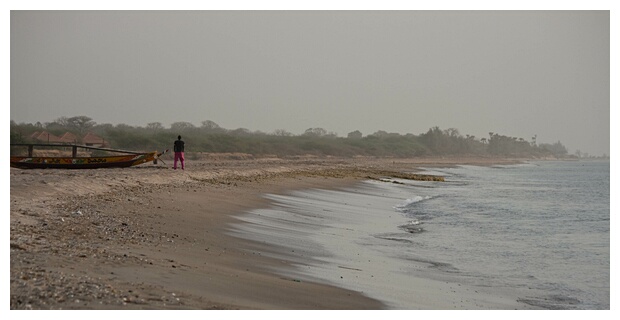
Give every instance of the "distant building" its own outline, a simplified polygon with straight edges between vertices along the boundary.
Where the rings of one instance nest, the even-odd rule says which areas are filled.
[[[68,132],[67,132],[61,137],[60,138],[61,142],[71,144],[77,144],[78,142],[78,138],[75,134]]]
[[[38,142],[49,143],[58,143],[62,142],[61,138],[50,133],[46,131],[42,131],[44,132],[36,132],[30,137],[34,140]]]
[[[87,146],[100,147],[106,147],[108,146],[108,142],[104,140],[105,139],[101,137],[89,132],[82,139],[83,144]]]
[[[109,147],[109,143],[103,138],[97,135],[92,133],[88,133],[81,139],[76,135],[70,132],[66,132],[60,137],[54,135],[46,131],[40,132],[34,132],[30,137],[31,140],[36,143],[41,143],[82,144],[87,146],[98,147]]]

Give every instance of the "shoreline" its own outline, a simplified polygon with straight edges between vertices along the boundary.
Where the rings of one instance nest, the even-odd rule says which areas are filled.
[[[292,309],[321,309],[330,310],[353,309],[385,309],[386,305],[356,292],[329,285],[286,278],[273,272],[274,268],[291,268],[290,262],[261,255],[262,243],[232,237],[226,233],[236,216],[248,210],[266,207],[268,202],[262,195],[317,187],[329,189],[352,185],[370,177],[380,177],[389,172],[417,172],[419,167],[470,165],[514,164],[522,160],[486,159],[328,159],[278,159],[188,161],[187,171],[167,169],[161,166],[145,165],[127,169],[105,169],[80,171],[11,169],[11,309]]]
[[[405,183],[388,180],[362,180],[352,185],[335,188],[313,188],[265,196],[272,202],[268,208],[254,209],[236,217],[240,220],[233,232],[237,237],[268,244],[268,251],[262,253],[294,263],[296,268],[274,270],[292,279],[307,281],[316,281],[356,291],[382,302],[387,310],[527,310],[540,308],[522,301],[521,296],[524,292],[518,289],[475,285],[459,275],[459,271],[435,256],[416,254],[415,240],[411,240],[402,229],[410,225],[412,219],[394,209],[409,199],[412,189],[400,186]],[[414,185],[440,189],[441,182],[425,181]]]

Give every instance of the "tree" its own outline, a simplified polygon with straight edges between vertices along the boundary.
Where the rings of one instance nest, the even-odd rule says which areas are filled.
[[[444,131],[447,136],[454,137],[460,137],[460,134],[458,129],[453,128],[449,128]]]
[[[421,135],[421,142],[429,149],[436,154],[447,154],[450,150],[449,139],[445,132],[441,130],[438,126],[436,126],[429,129],[426,133]]]
[[[69,129],[73,129],[77,131],[81,134],[84,134],[96,124],[92,119],[92,118],[85,116],[74,116],[76,117],[66,118],[66,125]]]
[[[64,127],[68,126],[68,118],[65,116],[61,116],[63,117],[60,117],[53,122],[51,123],[55,123],[61,126],[65,126]]]
[[[248,136],[252,135],[252,133],[249,129],[243,128],[239,128],[229,132],[233,135],[240,136]]]
[[[67,127],[65,123],[63,126],[62,122],[55,121],[50,123],[45,123],[44,126],[46,130],[47,131],[51,132],[54,134],[63,134],[65,131],[66,133]]]
[[[379,138],[386,137],[389,135],[386,131],[382,130],[380,130],[376,131],[376,132],[372,134],[372,136],[379,137]]]
[[[289,132],[283,129],[276,129],[273,134],[275,136],[285,136],[287,137],[292,136],[292,133]]]
[[[541,148],[550,152],[556,157],[560,157],[564,156],[568,154],[568,151],[566,147],[559,141],[553,144],[540,144],[540,148]]]
[[[195,127],[192,123],[188,122],[176,122],[171,124],[171,130],[173,131],[180,132],[184,132],[195,128]]]
[[[310,128],[306,130],[303,135],[306,136],[312,136],[321,137],[327,135],[327,130],[326,130],[322,128]]]
[[[164,126],[159,122],[151,122],[153,123],[149,123],[146,125],[146,129],[154,131],[159,131],[164,129]]]
[[[204,120],[206,121],[202,121],[201,126],[202,129],[208,132],[224,132],[225,130],[221,128],[218,124],[210,120]]]
[[[21,125],[18,125],[15,121],[11,120],[10,123],[10,143],[23,143],[24,139],[21,130]]]
[[[103,124],[99,124],[92,128],[95,130],[99,132],[110,131],[108,130],[113,130],[114,127],[115,126],[109,123],[105,123]]]
[[[347,136],[348,139],[360,139],[364,136],[363,135],[359,130],[355,130],[357,131],[350,132]]]
[[[331,131],[325,135],[325,137],[332,138],[337,138],[338,136],[339,135],[335,132]]]
[[[115,125],[115,129],[120,130],[121,130],[125,131],[134,129],[134,127],[130,125],[122,123]]]

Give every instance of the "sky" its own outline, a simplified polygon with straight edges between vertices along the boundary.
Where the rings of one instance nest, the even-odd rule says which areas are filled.
[[[18,123],[50,122],[64,116],[88,116],[96,122],[140,126],[157,121],[167,127],[174,122],[185,121],[200,127],[202,121],[210,120],[227,129],[241,128],[269,133],[281,129],[296,134],[319,127],[343,137],[356,129],[367,135],[379,131],[420,134],[435,126],[442,129],[455,128],[462,134],[488,138],[490,132],[530,140],[535,134],[539,143],[561,142],[573,153],[578,150],[594,155],[610,154],[610,11],[449,11],[392,10],[336,11],[215,11],[211,10],[163,11],[34,11],[12,10],[10,14],[10,119]]]

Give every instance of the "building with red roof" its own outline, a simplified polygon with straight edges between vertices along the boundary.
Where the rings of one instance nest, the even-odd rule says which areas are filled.
[[[66,143],[73,144],[77,144],[79,139],[78,138],[76,135],[70,132],[66,132],[62,137],[60,137],[61,142]]]
[[[61,138],[50,133],[46,131],[44,131],[40,133],[35,133],[30,137],[39,142],[50,143],[58,143],[62,142]]]
[[[105,139],[101,137],[89,132],[82,139],[83,144],[87,146],[102,147],[106,147],[108,144],[108,142],[104,140]]]

